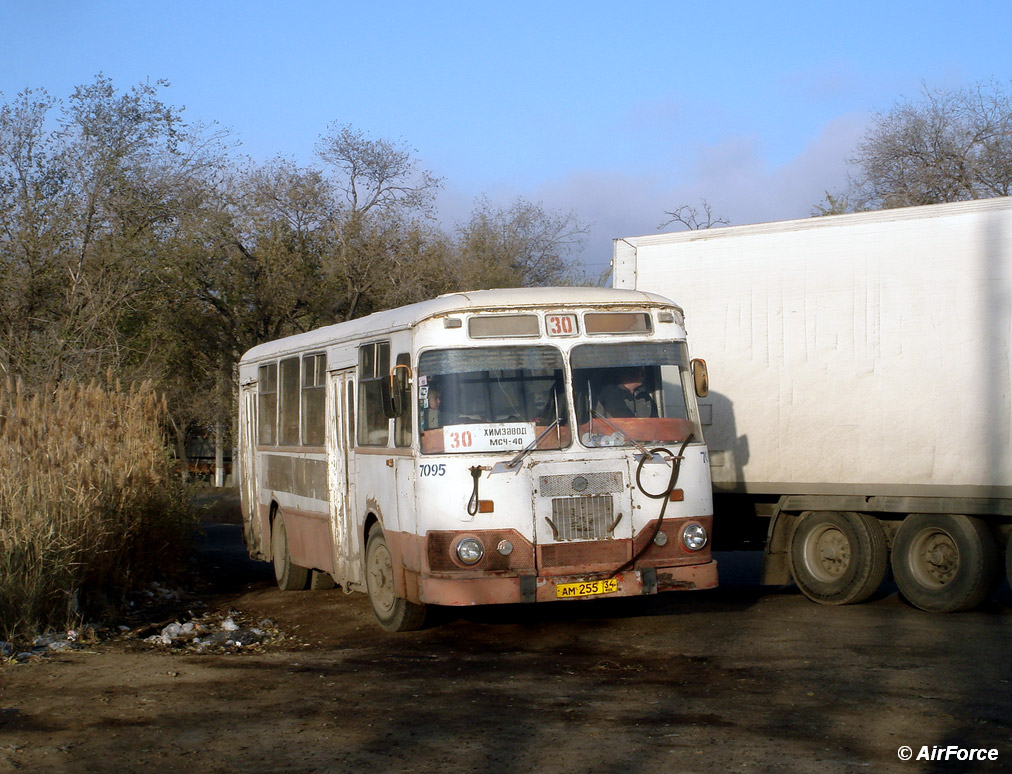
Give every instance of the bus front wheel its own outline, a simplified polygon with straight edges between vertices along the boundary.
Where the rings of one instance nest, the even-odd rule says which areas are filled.
[[[301,590],[306,588],[309,578],[309,569],[292,563],[283,515],[279,508],[273,522],[271,535],[272,561],[276,580],[279,588],[284,591]]]
[[[377,525],[370,530],[367,541],[365,563],[367,591],[374,615],[381,627],[388,631],[395,632],[410,631],[420,629],[424,624],[426,613],[426,606],[410,602],[395,595],[393,580],[393,564],[390,551],[382,531]]]

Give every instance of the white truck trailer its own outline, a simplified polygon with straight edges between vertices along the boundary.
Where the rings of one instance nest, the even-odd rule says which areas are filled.
[[[710,450],[718,536],[721,516],[743,502],[757,515],[770,517],[764,549],[763,583],[795,582],[806,596],[825,605],[863,601],[879,587],[890,565],[901,594],[916,607],[936,611],[966,610],[978,604],[999,579],[1003,548],[1005,569],[1012,583],[1012,357],[1012,197],[988,200],[619,239],[614,242],[613,286],[661,293],[680,300],[693,341],[693,355],[707,360],[712,392],[701,403],[704,436]]]

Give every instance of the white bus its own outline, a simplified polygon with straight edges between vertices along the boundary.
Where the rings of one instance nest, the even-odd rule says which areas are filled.
[[[688,357],[682,310],[668,299],[647,292],[586,288],[538,288],[457,293],[259,345],[240,360],[239,461],[245,539],[251,557],[272,561],[280,588],[290,590],[333,584],[367,593],[378,622],[390,632],[421,627],[427,605],[477,605],[652,594],[664,590],[714,588],[718,580],[710,550],[712,507],[709,468],[695,395],[705,393],[705,364]]]

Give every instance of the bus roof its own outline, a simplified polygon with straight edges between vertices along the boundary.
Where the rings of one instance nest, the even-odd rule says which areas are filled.
[[[257,345],[243,355],[240,362],[248,362],[292,352],[321,347],[332,343],[366,337],[389,331],[407,329],[429,318],[478,310],[505,310],[538,308],[561,309],[577,306],[678,306],[665,296],[643,291],[606,288],[578,287],[541,287],[533,288],[479,290],[445,294],[430,300],[374,313],[365,317],[331,325]]]

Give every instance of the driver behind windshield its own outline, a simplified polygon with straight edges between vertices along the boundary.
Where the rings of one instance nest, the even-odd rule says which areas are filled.
[[[613,369],[614,379],[602,386],[596,397],[595,412],[606,417],[625,418],[646,418],[658,416],[657,407],[651,394],[645,385],[646,377],[645,368],[641,366]]]

